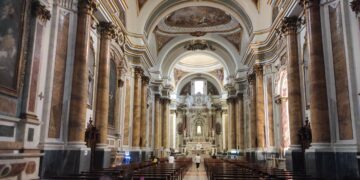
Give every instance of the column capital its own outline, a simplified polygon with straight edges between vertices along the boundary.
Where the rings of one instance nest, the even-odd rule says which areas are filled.
[[[137,66],[136,67],[135,65],[134,70],[135,77],[140,78],[141,78],[142,74],[143,76],[143,71],[141,67]]]
[[[97,11],[98,4],[97,4],[96,0],[79,0],[78,5],[78,11],[84,13],[91,15],[96,11]]]
[[[150,81],[150,78],[147,76],[142,76],[142,83],[148,85]]]
[[[310,8],[312,6],[317,4],[318,6],[320,4],[320,0],[300,0],[299,3],[302,7],[306,8]]]
[[[262,77],[263,71],[263,66],[260,64],[256,64],[253,66],[253,70],[256,75],[257,76],[261,75]]]
[[[292,16],[290,17],[286,17],[282,20],[281,31],[284,34],[286,34],[290,32],[296,32],[298,28],[301,24],[301,18],[300,18],[296,16]]]
[[[254,83],[256,77],[255,73],[250,73],[252,74],[248,74],[247,77],[249,84],[250,84]]]
[[[360,12],[360,0],[353,0],[351,3],[351,7],[353,11],[357,14],[359,14]]]
[[[114,38],[116,33],[116,29],[117,29],[115,25],[113,23],[109,22],[101,22],[98,24],[98,28],[102,36],[109,39]]]
[[[34,1],[32,4],[32,12],[34,16],[38,18],[42,21],[45,22],[49,20],[50,20],[51,16],[51,14],[49,10],[47,9],[45,5],[42,5],[40,1]]]
[[[233,96],[231,96],[227,98],[227,103],[231,103],[235,102],[235,99],[237,99]]]
[[[172,101],[168,98],[162,98],[160,99],[163,104],[168,104]]]

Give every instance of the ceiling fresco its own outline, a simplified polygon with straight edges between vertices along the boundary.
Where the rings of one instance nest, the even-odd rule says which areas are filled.
[[[203,6],[190,6],[192,7],[187,7],[177,10],[173,12],[166,18],[165,17],[165,22],[168,26],[177,27],[189,28],[192,27],[199,28],[215,26],[222,25],[229,23],[232,19],[232,17],[221,10],[216,8]]]
[[[205,6],[191,6],[176,10],[165,17],[159,22],[154,30],[155,36],[157,42],[157,48],[158,52],[172,39],[179,35],[190,35],[195,37],[199,37],[204,36],[208,34],[215,34],[221,36],[226,39],[239,51],[242,39],[242,35],[243,29],[239,22],[233,17],[222,10],[217,8]]]

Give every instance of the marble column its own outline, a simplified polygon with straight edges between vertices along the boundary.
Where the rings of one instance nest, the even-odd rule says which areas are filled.
[[[132,140],[132,146],[137,148],[140,147],[140,137],[141,119],[141,95],[142,97],[141,90],[142,82],[141,78],[143,74],[143,69],[142,71],[141,67],[134,67],[134,88],[133,115],[133,124],[132,129],[133,127]]]
[[[284,18],[282,27],[282,31],[287,38],[288,65],[287,71],[288,81],[288,105],[289,111],[290,133],[290,139],[291,145],[300,145],[298,134],[299,129],[302,127],[302,111],[300,79],[300,74],[299,70],[300,68],[299,63],[298,48],[297,33],[297,29],[300,24],[300,21],[298,17],[292,16],[294,17],[288,17]]]
[[[154,115],[155,113],[154,132],[154,146],[156,150],[159,150],[161,147],[161,134],[162,130],[161,125],[161,108],[160,95],[155,95],[155,110]]]
[[[243,94],[239,94],[237,99],[238,101],[238,108],[237,106],[238,111],[237,122],[239,124],[238,133],[239,131],[238,136],[239,148],[240,150],[244,150],[245,148],[244,131],[244,116],[243,99]]]
[[[98,71],[97,92],[96,99],[95,122],[96,127],[99,132],[99,139],[98,146],[107,146],[107,139],[109,104],[109,89],[110,67],[110,46],[111,40],[114,34],[115,27],[112,23],[108,22],[99,22],[99,29],[101,34],[100,45],[99,66]]]
[[[255,79],[256,83],[256,143],[256,147],[261,149],[265,147],[265,126],[264,121],[265,123],[264,103],[264,97],[263,78],[263,69],[262,65],[257,64],[253,67],[256,75]]]
[[[141,95],[141,121],[140,128],[140,147],[142,147],[142,148],[146,147],[147,142],[146,133],[146,127],[151,125],[147,123],[147,94],[149,81],[149,77],[145,76],[142,76],[142,80]]]
[[[310,88],[311,91],[310,96],[310,113],[311,117],[312,137],[312,143],[330,143],[331,139],[330,134],[329,117],[328,106],[327,91],[325,70],[323,48],[322,32],[320,10],[320,0],[301,0],[302,4],[305,9],[306,20],[307,26],[309,55],[310,69],[309,68]]]
[[[228,136],[229,140],[229,142],[228,146],[229,150],[234,149],[236,149],[236,132],[235,109],[235,99],[234,97],[230,97],[227,99],[228,107],[228,119],[229,125],[228,123],[229,132]]]
[[[97,5],[95,0],[80,0],[78,6],[77,29],[76,35],[75,50],[75,55],[73,67],[72,87],[71,96],[69,117],[68,132],[68,139],[69,145],[77,145],[84,146],[86,114],[87,107],[88,73],[88,65],[87,67],[88,60],[89,42],[90,38],[89,38],[91,26],[91,17],[96,8]]]
[[[256,109],[256,87],[255,74],[253,73],[248,75],[248,80],[250,91],[250,115],[249,126],[250,132],[248,137],[249,143],[248,143],[250,148],[256,148]]]
[[[166,149],[170,147],[169,144],[169,121],[170,107],[169,109],[170,103],[170,99],[165,98],[161,100],[164,102],[162,104],[163,108],[162,115],[163,113],[162,120],[162,146]]]

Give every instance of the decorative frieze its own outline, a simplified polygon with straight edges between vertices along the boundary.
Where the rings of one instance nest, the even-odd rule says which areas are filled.
[[[189,51],[204,50],[209,50],[214,51],[215,49],[214,47],[205,40],[194,40],[184,46],[185,49]]]

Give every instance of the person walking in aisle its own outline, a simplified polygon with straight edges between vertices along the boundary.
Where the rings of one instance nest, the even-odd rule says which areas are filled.
[[[195,157],[195,161],[197,170],[197,172],[200,165],[201,159],[201,158],[198,153]]]

